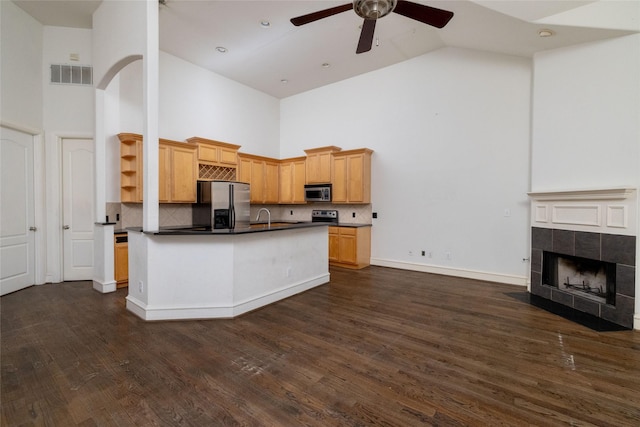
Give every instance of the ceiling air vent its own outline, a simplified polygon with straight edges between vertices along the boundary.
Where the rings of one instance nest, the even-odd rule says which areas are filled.
[[[91,66],[68,65],[60,64],[53,64],[50,66],[51,74],[50,83],[55,84],[87,85],[92,87],[93,72]]]

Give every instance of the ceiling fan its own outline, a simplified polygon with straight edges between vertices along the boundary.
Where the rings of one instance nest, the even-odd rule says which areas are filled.
[[[370,50],[372,46],[376,20],[394,12],[404,16],[438,28],[443,28],[450,20],[454,16],[453,12],[427,6],[404,0],[355,0],[351,3],[326,9],[293,18],[290,20],[293,25],[300,26],[353,9],[359,17],[365,18],[364,20],[356,52],[358,54],[366,52]]]

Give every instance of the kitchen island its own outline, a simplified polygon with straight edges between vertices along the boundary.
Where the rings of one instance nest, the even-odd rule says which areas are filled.
[[[165,229],[150,232],[133,229],[128,229],[129,253],[129,293],[126,299],[126,308],[144,320],[159,320],[231,318],[329,282],[328,259],[328,231],[325,223],[281,223],[263,224],[235,230],[208,230],[185,227]]]

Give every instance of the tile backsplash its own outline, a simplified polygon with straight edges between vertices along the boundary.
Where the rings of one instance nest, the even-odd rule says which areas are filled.
[[[251,221],[255,221],[259,209],[264,207],[270,210],[272,220],[297,221],[311,221],[311,211],[315,209],[334,209],[339,211],[339,221],[344,224],[372,224],[372,205],[336,205],[328,203],[313,203],[302,205],[251,205]],[[141,227],[143,222],[143,205],[138,203],[107,203],[107,214],[109,222],[116,222],[115,229],[122,229],[130,227]],[[160,227],[191,225],[192,221],[192,210],[190,204],[161,204],[159,208],[159,223]],[[261,220],[266,220],[266,216],[262,215]],[[119,216],[119,220],[115,219]]]

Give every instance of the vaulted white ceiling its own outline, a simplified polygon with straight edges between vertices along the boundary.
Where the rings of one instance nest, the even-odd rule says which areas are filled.
[[[278,98],[283,98],[406,60],[445,46],[459,47],[528,57],[539,51],[623,35],[640,31],[640,0],[569,1],[555,0],[417,0],[418,3],[454,12],[454,17],[444,29],[437,29],[394,13],[377,21],[373,49],[360,55],[355,53],[363,19],[350,10],[297,28],[290,23],[290,18],[350,2],[342,0],[276,1],[265,0],[247,1],[168,0],[159,9],[161,50]],[[15,3],[45,25],[91,28],[91,15],[101,1],[14,0]],[[540,29],[552,30],[553,37],[539,37]],[[226,54],[216,51],[217,46],[227,48]],[[266,28],[260,24],[267,20],[270,25]]]

